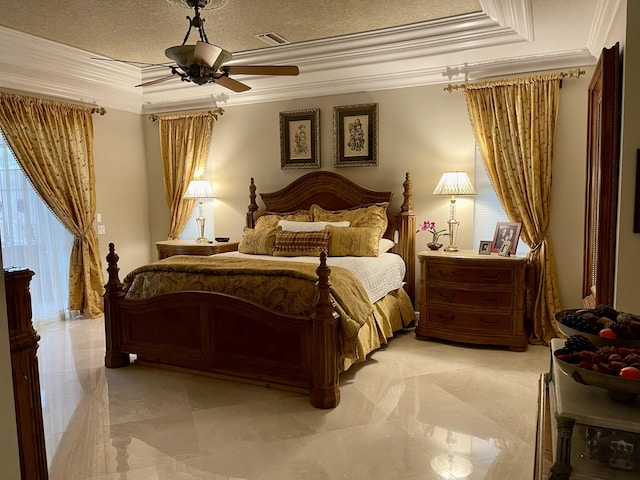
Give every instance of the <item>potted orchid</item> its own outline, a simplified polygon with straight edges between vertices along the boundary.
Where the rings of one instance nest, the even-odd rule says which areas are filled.
[[[423,231],[429,232],[432,236],[432,240],[427,243],[427,247],[433,250],[437,250],[442,247],[442,243],[439,242],[439,237],[448,235],[446,229],[437,230],[435,222],[427,220],[422,223],[416,233]]]

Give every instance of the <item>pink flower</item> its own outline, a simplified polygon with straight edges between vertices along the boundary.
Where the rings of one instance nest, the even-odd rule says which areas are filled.
[[[416,233],[418,233],[422,231],[426,231],[432,234],[433,239],[432,242],[436,244],[440,236],[445,236],[449,234],[446,233],[446,229],[436,230],[436,226],[435,222],[432,222],[428,220],[420,224],[419,228]]]

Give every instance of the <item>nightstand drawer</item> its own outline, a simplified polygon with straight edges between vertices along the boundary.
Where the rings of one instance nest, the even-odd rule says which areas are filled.
[[[513,308],[513,291],[471,290],[467,290],[435,286],[432,287],[427,287],[427,300],[429,304],[435,303],[444,304],[452,304],[466,306],[477,306],[483,308],[489,307],[496,308],[509,309]]]
[[[459,310],[451,308],[441,307],[431,307],[427,309],[427,325],[431,328],[437,329],[441,328],[458,330],[462,332],[477,331],[485,335],[492,332],[502,332],[506,333],[511,332],[513,324],[512,316],[509,312],[503,313],[493,312],[485,310],[471,311]]]
[[[512,268],[490,267],[492,266],[480,267],[469,267],[452,264],[436,263],[426,265],[426,278],[427,282],[452,282],[470,284],[511,285],[514,281]]]

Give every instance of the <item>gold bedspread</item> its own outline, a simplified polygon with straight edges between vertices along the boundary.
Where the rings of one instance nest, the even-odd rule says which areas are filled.
[[[317,265],[299,262],[285,262],[257,259],[250,259],[212,255],[208,257],[179,255],[170,257],[138,268],[127,275],[123,282],[127,299],[144,299],[175,291],[205,291],[225,293],[251,301],[273,310],[291,314],[308,316],[316,301],[317,291],[315,287]],[[343,356],[354,359],[358,357],[356,345],[358,332],[373,312],[373,308],[362,285],[349,270],[341,267],[331,267],[330,290],[340,317],[340,351]]]

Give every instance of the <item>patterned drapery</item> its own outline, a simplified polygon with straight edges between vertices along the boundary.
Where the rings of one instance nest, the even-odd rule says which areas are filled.
[[[170,212],[170,226],[167,239],[177,239],[184,228],[194,205],[194,200],[183,199],[189,183],[193,179],[201,179],[204,172],[213,125],[217,118],[225,112],[220,107],[211,111],[153,115],[150,119],[159,121],[159,128],[164,177],[165,196]]]
[[[561,335],[557,327],[554,316],[561,308],[554,257],[548,230],[551,198],[553,144],[558,108],[560,82],[565,74],[559,73],[503,81],[474,83],[462,86],[475,136],[488,172],[498,197],[510,221],[522,223],[522,238],[531,248],[529,256],[529,285],[526,304],[527,317],[530,323],[530,344],[548,344],[552,338]]]
[[[99,317],[103,310],[102,296],[104,285],[97,233],[93,225],[96,210],[93,147],[93,125],[91,115],[94,108],[31,97],[0,92],[0,127],[19,164],[41,197],[60,221],[75,236],[71,253],[69,275],[69,310],[81,310],[86,316]]]

